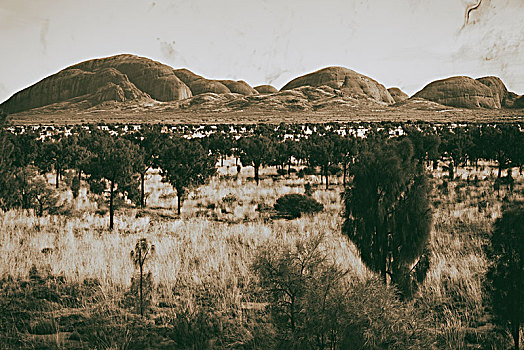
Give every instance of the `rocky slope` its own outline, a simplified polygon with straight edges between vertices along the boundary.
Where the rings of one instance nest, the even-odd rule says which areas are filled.
[[[410,97],[400,89],[395,87],[393,87],[387,89],[390,94],[396,103],[406,100]]]

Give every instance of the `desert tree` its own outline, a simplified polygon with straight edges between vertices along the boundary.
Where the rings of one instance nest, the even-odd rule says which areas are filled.
[[[486,251],[491,264],[488,269],[486,281],[493,313],[498,324],[509,328],[514,341],[515,349],[519,350],[520,332],[521,325],[524,321],[524,203],[516,203],[504,209],[502,216],[495,221],[490,241]]]
[[[356,137],[351,135],[347,135],[343,137],[340,136],[334,139],[335,152],[338,156],[338,160],[342,166],[343,172],[343,183],[344,189],[346,186],[348,174],[348,171],[350,167],[354,162],[359,151],[359,144]]]
[[[55,185],[57,189],[59,188],[60,178],[62,176],[65,169],[71,161],[72,151],[73,151],[66,137],[61,138],[59,137],[51,137],[41,143],[35,160],[35,165],[44,173],[54,170],[55,174]]]
[[[25,167],[29,165],[33,165],[39,152],[40,143],[38,140],[39,135],[32,129],[28,127],[23,133],[15,135],[11,135],[11,141],[14,147],[13,154],[16,155],[13,159],[13,165],[19,168]]]
[[[93,130],[90,136],[90,145],[89,150],[92,155],[85,167],[91,181],[94,181],[106,187],[105,179],[109,184],[110,199],[109,202],[110,221],[109,226],[110,230],[114,228],[114,201],[115,193],[123,189],[123,185],[127,183],[129,178],[137,172],[137,160],[139,157],[139,152],[138,147],[129,141],[120,137],[113,136],[106,132]]]
[[[308,139],[308,155],[310,164],[314,166],[320,166],[321,170],[321,174],[324,177],[326,189],[329,189],[329,178],[330,168],[334,165],[338,164],[341,158],[342,154],[337,148],[340,143],[340,135],[333,133],[329,133],[324,135],[314,134]]]
[[[254,178],[258,186],[259,183],[259,171],[261,166],[271,164],[273,160],[274,147],[272,139],[261,134],[257,134],[252,136],[242,138],[239,143],[240,153],[240,158],[243,165],[251,165],[254,169]]]
[[[425,162],[429,163],[431,161],[437,161],[440,156],[439,151],[439,147],[441,142],[440,138],[437,133],[432,130],[428,128],[424,129],[420,129],[415,126],[411,125],[404,125],[404,130],[411,142],[413,146],[414,158],[418,160],[421,164]]]
[[[508,167],[510,163],[510,156],[509,147],[511,143],[511,129],[509,128],[498,125],[491,125],[483,127],[482,134],[480,140],[479,139],[485,150],[485,154],[486,158],[496,161],[498,170],[497,177],[500,179],[502,175],[502,170]]]
[[[430,187],[425,174],[413,156],[413,148],[409,139],[395,140],[391,139],[384,143],[373,144],[367,151],[360,154],[353,169],[353,185],[346,190],[344,197],[345,209],[343,231],[355,244],[361,255],[363,262],[372,270],[378,272],[386,283],[390,280],[397,285],[404,295],[408,296],[413,286],[411,277],[415,275],[425,277],[425,273],[418,273],[422,268],[427,269],[427,260],[424,254],[430,234],[432,217],[429,202]]]
[[[285,172],[285,168],[287,165],[287,175],[290,175],[291,170],[292,160],[298,152],[297,149],[298,145],[297,142],[291,139],[285,139],[287,140],[279,141],[274,143],[274,158],[273,160],[275,165],[280,168],[281,173],[284,174]]]
[[[177,205],[178,216],[181,212],[182,202],[186,193],[187,189],[204,184],[216,171],[216,166],[217,159],[215,155],[209,154],[202,146],[198,140],[190,140],[183,138],[176,138],[167,140],[161,153],[159,161],[162,175],[164,181],[170,183],[177,192],[178,206]]]
[[[0,110],[0,209],[6,210],[14,206],[17,201],[16,198],[17,198],[14,183],[16,167],[15,166],[15,145],[13,141],[14,136],[5,129],[7,125],[7,115]]]
[[[138,163],[138,172],[140,176],[140,195],[139,199],[140,207],[143,208],[146,206],[145,193],[145,178],[148,170],[158,165],[159,159],[158,161],[161,145],[165,142],[166,138],[165,134],[162,134],[159,126],[142,126],[138,132],[130,133],[127,137],[139,147],[140,157],[137,159]]]
[[[217,130],[217,131],[211,134],[207,137],[202,140],[204,148],[209,150],[213,154],[217,156],[220,160],[220,165],[223,166],[225,157],[233,155],[232,154],[233,143],[230,137],[225,133]]]
[[[76,171],[76,176],[74,176],[71,182],[71,188],[74,199],[78,196],[81,184],[82,174],[86,166],[89,162],[89,158],[93,155],[89,152],[88,147],[86,133],[82,131],[80,133],[71,135],[64,140],[65,146],[67,149],[68,155],[67,159],[68,161],[67,168]]]
[[[442,129],[442,142],[440,145],[439,149],[441,153],[445,153],[449,158],[448,172],[450,180],[453,180],[457,168],[465,163],[468,159],[468,155],[467,153],[471,148],[472,143],[471,136],[464,127],[457,127],[453,129],[446,128]]]

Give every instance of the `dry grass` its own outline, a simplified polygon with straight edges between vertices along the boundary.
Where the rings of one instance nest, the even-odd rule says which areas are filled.
[[[172,297],[175,290],[190,308],[200,290],[213,290],[217,298],[217,304],[224,308],[250,301],[247,291],[257,281],[250,267],[257,250],[270,242],[293,244],[300,238],[322,234],[326,236],[321,247],[330,258],[362,280],[372,275],[363,265],[353,244],[341,235],[341,187],[333,184],[330,190],[324,190],[317,177],[274,177],[275,169],[263,169],[261,184],[257,187],[251,179],[252,168],[244,168],[238,176],[229,159],[211,182],[192,192],[184,203],[181,218],[173,217],[177,199],[169,186],[160,182],[160,175],[153,171],[147,178],[148,205],[152,208],[142,211],[123,207],[117,213],[114,232],[107,231],[108,218],[94,213],[96,205],[84,191],[74,202],[67,191],[63,190],[62,199],[70,201],[73,215],[36,217],[33,213],[15,210],[0,214],[0,276],[25,277],[32,265],[76,283],[89,278],[97,278],[107,295],[127,289],[134,271],[129,255],[138,238],[145,237],[156,246],[156,254],[146,266],[152,273],[156,289],[155,300]],[[489,177],[475,185],[459,180],[448,184],[447,196],[435,189],[434,229],[431,235],[432,264],[426,280],[416,298],[433,314],[436,329],[446,349],[465,347],[465,338],[469,329],[478,326],[485,319],[481,280],[488,265],[481,246],[487,241],[491,224],[501,211],[501,200],[506,194],[503,188],[499,197],[492,189],[492,183]],[[314,184],[314,197],[326,208],[322,213],[293,220],[272,220],[256,209],[262,204],[272,206],[279,196],[289,193],[302,193],[306,181]],[[522,177],[518,177],[514,196],[522,196]],[[434,173],[436,186],[442,183],[441,172]],[[478,175],[489,175],[490,171],[480,168]],[[48,254],[41,253],[43,248],[52,248]],[[487,203],[483,208],[478,205],[481,199]],[[470,177],[475,175],[470,168]]]

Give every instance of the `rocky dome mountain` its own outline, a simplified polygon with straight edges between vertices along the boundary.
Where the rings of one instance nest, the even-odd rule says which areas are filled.
[[[289,90],[304,86],[320,87],[325,85],[335,89],[340,89],[343,94],[350,96],[362,96],[380,102],[391,104],[395,102],[391,95],[383,85],[368,77],[360,74],[352,70],[342,67],[328,67],[305,75],[294,79],[286,84],[281,90]]]
[[[399,113],[403,110],[438,111],[449,110],[448,106],[463,108],[486,108],[495,109],[511,107],[524,108],[524,100],[508,90],[498,77],[484,77],[476,80],[468,77],[454,77],[433,82],[410,98],[398,88],[387,89],[375,80],[344,67],[328,67],[293,79],[279,91],[271,85],[261,85],[254,88],[242,80],[215,80],[202,77],[185,68],[177,69],[150,59],[128,54],[115,56],[85,61],[66,68],[20,91],[0,105],[0,109],[10,114],[24,112],[40,114],[68,111],[79,113],[94,111],[136,112],[179,111],[214,113],[251,111],[255,112],[288,111],[320,111],[346,114],[357,113],[367,110],[371,113],[385,112],[384,108],[393,109]]]
[[[105,58],[86,61],[69,67],[40,81],[29,87],[17,93],[3,103],[0,107],[9,113],[14,113],[48,105],[69,101],[86,102],[89,106],[106,101],[117,101],[122,102],[128,100],[153,99],[160,101],[168,101],[184,99],[192,96],[191,90],[175,75],[175,70],[168,66],[149,59],[126,54]]]
[[[491,76],[475,79],[465,76],[456,76],[432,82],[427,85],[412,97],[421,98],[449,106],[461,108],[482,108],[495,109],[516,107],[515,102],[518,96],[514,93],[508,91],[506,87],[500,78]]]

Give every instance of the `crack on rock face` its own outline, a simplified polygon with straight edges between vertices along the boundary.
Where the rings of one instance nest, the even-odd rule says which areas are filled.
[[[470,5],[466,8],[465,15],[465,19],[463,27],[465,27],[469,22],[470,15],[472,11],[477,10],[480,6],[482,2],[482,0],[477,0],[479,1],[475,4]]]

